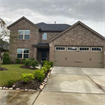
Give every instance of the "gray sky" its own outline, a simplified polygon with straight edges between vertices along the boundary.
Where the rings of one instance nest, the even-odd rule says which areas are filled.
[[[105,0],[0,0],[0,17],[4,19],[7,24],[8,25],[9,25],[15,21],[23,16],[24,16],[29,19],[33,22],[36,23],[41,22],[50,23],[54,23],[55,20],[58,23],[66,23],[71,25],[78,21],[81,21],[99,33],[104,36],[105,36]]]

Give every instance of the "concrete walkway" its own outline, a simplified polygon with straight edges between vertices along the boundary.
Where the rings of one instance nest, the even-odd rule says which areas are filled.
[[[54,67],[54,68],[48,81],[48,82],[43,91],[42,91],[34,104],[35,105],[105,105],[105,70],[104,68],[100,69],[86,68],[82,68],[64,67]]]

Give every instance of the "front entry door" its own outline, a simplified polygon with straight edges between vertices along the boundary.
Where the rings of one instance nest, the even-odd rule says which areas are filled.
[[[43,60],[47,60],[48,59],[47,56],[47,50],[42,50],[42,55],[41,59]]]

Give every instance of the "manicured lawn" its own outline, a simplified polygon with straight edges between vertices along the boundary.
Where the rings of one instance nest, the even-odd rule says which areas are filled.
[[[12,80],[17,81],[21,79],[21,74],[24,73],[32,73],[35,71],[33,70],[20,68],[21,64],[12,64],[8,65],[3,65],[1,66],[9,70],[0,71],[0,86],[6,85],[8,80],[10,79],[14,79]]]

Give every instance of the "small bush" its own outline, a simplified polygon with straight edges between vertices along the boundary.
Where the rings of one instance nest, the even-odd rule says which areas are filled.
[[[45,74],[44,75],[44,70],[35,70],[34,75],[37,79],[39,82],[43,81]]]
[[[33,60],[31,64],[32,67],[35,68],[35,66],[38,66],[39,62],[35,60]]]
[[[26,59],[24,64],[26,67],[30,67],[31,65],[31,60],[30,59]]]
[[[50,65],[50,62],[46,60],[44,62],[43,60],[43,65],[46,64]]]
[[[8,53],[6,53],[8,52],[4,53],[3,58],[3,64],[10,64],[10,58]]]
[[[48,70],[46,67],[42,67],[41,70],[44,70],[45,74]]]
[[[51,67],[51,66],[45,63],[43,66],[44,67],[46,67],[49,71]]]
[[[16,64],[19,64],[20,63],[20,59],[16,58]]]
[[[15,80],[11,79],[7,82],[9,87],[11,87],[13,85],[14,81]]]
[[[35,79],[33,74],[29,73],[25,74],[25,73],[21,75],[23,76],[21,76],[23,81],[27,83],[28,82],[31,80]]]
[[[52,68],[54,64],[55,63],[51,61],[50,64],[50,65]]]
[[[20,63],[25,64],[26,59],[25,58],[21,60],[23,61]]]
[[[32,61],[34,61],[34,58],[28,58]]]

